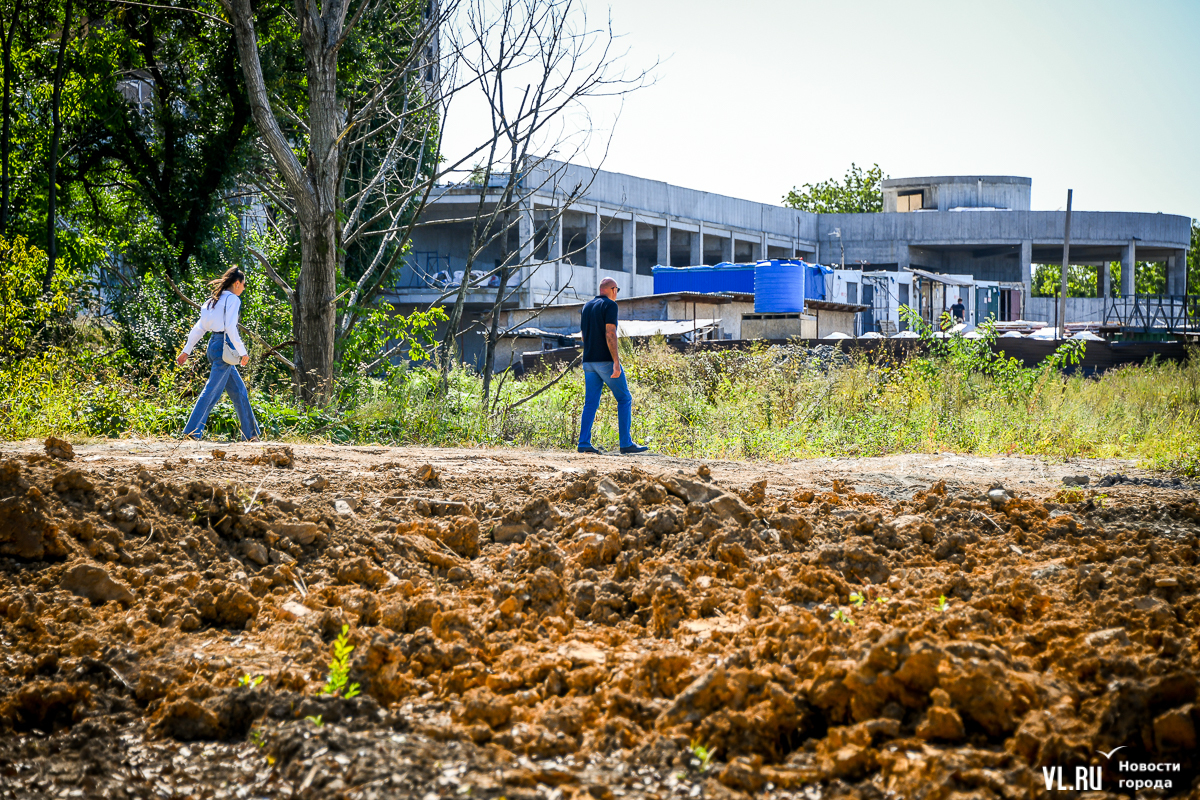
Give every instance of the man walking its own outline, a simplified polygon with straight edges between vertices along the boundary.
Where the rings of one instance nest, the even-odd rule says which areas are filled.
[[[951,306],[951,311],[954,318],[957,322],[961,323],[965,321],[965,306],[961,297],[959,297],[954,305]]]
[[[583,341],[583,368],[585,383],[585,396],[577,452],[599,454],[605,452],[591,444],[591,432],[603,389],[606,384],[616,400],[621,453],[626,454],[644,453],[650,448],[633,442],[631,435],[632,399],[619,358],[617,333],[618,307],[615,301],[619,289],[615,280],[606,277],[599,285],[599,295],[585,305],[581,313],[581,330]]]

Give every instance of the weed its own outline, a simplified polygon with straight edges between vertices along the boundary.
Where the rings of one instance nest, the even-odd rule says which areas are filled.
[[[866,598],[862,593],[855,592],[850,594],[849,599],[853,605],[860,608],[864,605]]]
[[[252,677],[248,674],[243,674],[239,679],[238,684],[239,686],[252,688],[258,686],[264,679],[262,675]]]
[[[940,612],[945,612],[950,608],[950,604],[944,594],[939,596],[937,603],[935,605],[935,609]]]
[[[707,772],[714,754],[712,750],[701,744],[698,740],[694,740],[689,744],[689,749],[693,757],[691,761],[691,765],[698,768],[700,772]]]
[[[249,737],[252,743],[256,745],[261,750],[266,744],[265,736],[261,728],[255,728],[251,730]]]
[[[349,625],[344,625],[340,634],[334,642],[334,655],[328,666],[329,672],[325,685],[321,690],[321,694],[333,696],[339,696],[348,699],[355,697],[360,693],[360,688],[358,683],[351,684],[347,687],[349,668],[349,657],[354,648],[349,642]]]
[[[1086,494],[1083,489],[1076,487],[1067,487],[1058,491],[1055,497],[1055,501],[1062,504],[1067,504],[1082,503],[1087,499]]]
[[[311,723],[317,727],[323,727],[323,715],[311,715],[305,717],[305,720]]]
[[[874,602],[879,605],[885,605],[889,602],[889,598],[885,596],[879,596]]]
[[[856,624],[851,617],[839,608],[832,613],[831,618],[833,620],[853,627]]]

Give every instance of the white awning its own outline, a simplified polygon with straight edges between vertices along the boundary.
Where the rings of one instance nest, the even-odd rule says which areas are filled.
[[[961,286],[971,286],[972,282],[941,274],[928,272],[920,269],[909,267],[906,271],[930,280],[948,285]]]
[[[719,324],[720,320],[704,318],[693,320],[618,320],[618,336],[635,338],[652,336],[656,335],[673,336],[691,333],[693,329],[699,332],[703,332]],[[582,332],[573,333],[571,338],[582,339]]]

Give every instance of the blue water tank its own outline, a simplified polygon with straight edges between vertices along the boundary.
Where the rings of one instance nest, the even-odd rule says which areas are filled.
[[[804,290],[807,267],[803,262],[794,260],[771,260],[758,262],[755,266],[754,275],[755,313],[794,313],[803,312],[805,296]]]
[[[669,267],[660,265],[653,267],[653,278],[654,294],[661,294],[685,291],[705,293],[720,292],[737,292],[750,293],[754,291],[754,264],[736,264],[725,262],[714,266]]]

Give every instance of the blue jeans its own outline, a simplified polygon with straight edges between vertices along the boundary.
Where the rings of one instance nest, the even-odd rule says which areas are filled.
[[[624,368],[618,378],[612,378],[613,362],[584,362],[582,366],[585,383],[585,397],[578,445],[582,447],[591,445],[591,432],[603,389],[607,385],[616,401],[617,407],[620,447],[625,448],[633,446],[631,435],[632,398],[627,385]]]
[[[212,365],[210,376],[192,411],[185,428],[184,436],[201,439],[207,419],[223,393],[227,392],[237,413],[243,438],[249,439],[260,435],[260,430],[250,403],[245,385],[235,365],[226,364],[222,357],[225,339],[225,333],[213,333],[205,352]]]

